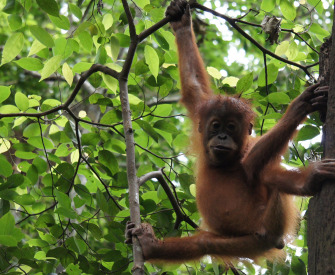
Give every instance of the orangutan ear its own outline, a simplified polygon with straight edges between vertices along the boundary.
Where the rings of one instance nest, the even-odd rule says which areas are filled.
[[[253,134],[252,133],[253,125],[254,124],[250,123],[248,131],[249,131],[249,135]]]

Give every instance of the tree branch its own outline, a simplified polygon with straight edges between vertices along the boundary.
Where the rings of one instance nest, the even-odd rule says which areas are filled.
[[[173,194],[166,181],[164,178],[163,169],[158,170],[160,171],[156,171],[148,173],[139,178],[139,186],[140,186],[145,183],[145,182],[154,178],[158,181],[164,190],[168,197],[175,212],[177,217],[174,229],[178,229],[181,222],[184,221],[191,225],[194,229],[198,228],[198,226],[186,215],[181,211],[181,207]]]
[[[125,138],[126,146],[126,152],[127,174],[129,190],[129,204],[131,221],[135,223],[136,226],[140,226],[141,222],[139,200],[139,190],[138,179],[136,175],[135,150],[134,132],[132,128],[132,124],[131,113],[128,95],[128,77],[138,43],[138,38],[136,32],[134,23],[128,4],[126,0],[121,0],[128,20],[131,41],[123,68],[119,76],[120,97]],[[137,238],[133,236],[133,251],[134,265],[132,271],[134,275],[144,275],[144,262],[142,250],[139,242]]]
[[[283,58],[277,55],[265,48],[261,45],[253,38],[241,29],[236,23],[239,19],[234,19],[232,18],[217,12],[202,5],[198,3],[194,2],[191,5],[192,8],[196,8],[212,14],[216,16],[224,19],[236,30],[244,37],[250,41],[252,43],[259,49],[264,53],[279,60],[283,62],[297,67],[301,69],[313,80],[313,76],[309,73],[308,68],[310,67],[304,66],[302,65]]]
[[[6,114],[2,113],[0,115],[0,119],[6,117],[17,117],[21,116],[30,117],[34,117],[38,118],[63,110],[67,109],[69,106],[74,100],[85,81],[94,73],[99,71],[103,73],[107,74],[117,79],[119,78],[119,73],[114,70],[109,68],[109,67],[97,64],[93,64],[89,70],[82,74],[69,98],[68,99],[65,103],[58,106],[47,111],[38,113],[10,113]]]

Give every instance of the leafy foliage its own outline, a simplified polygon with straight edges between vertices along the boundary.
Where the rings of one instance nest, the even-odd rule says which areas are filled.
[[[199,225],[199,218],[194,199],[195,191],[192,169],[192,154],[187,154],[189,123],[184,116],[184,109],[177,103],[180,86],[177,64],[177,51],[171,30],[165,26],[145,36],[145,31],[163,19],[167,3],[156,0],[129,0],[130,11],[135,21],[136,32],[143,41],[138,44],[132,63],[127,63],[131,44],[131,26],[121,1],[0,0],[0,138],[0,272],[8,274],[44,274],[53,273],[76,274],[131,274],[132,249],[124,244],[124,227],[130,216],[125,138],[127,134],[122,123],[122,88],[118,76],[129,66],[130,72],[128,78],[129,102],[132,114],[132,128],[135,139],[135,153],[138,177],[165,167],[165,176],[184,215]],[[318,52],[323,41],[330,33],[332,20],[330,3],[318,1],[264,0],[260,2],[232,1],[207,1],[206,5],[212,9],[235,18],[246,15],[237,21],[238,25],[254,42],[234,31],[228,21],[197,9],[193,18],[199,46],[213,81],[213,88],[219,93],[242,93],[244,97],[251,100],[259,117],[255,124],[255,134],[262,134],[276,123],[289,104],[317,74]],[[160,236],[186,235],[194,230],[188,222],[182,222],[178,229],[174,228],[177,216],[163,187],[154,179],[141,186],[139,199],[142,219],[153,224]],[[259,267],[248,262],[236,264],[236,268],[248,274],[306,274],[307,253],[305,239],[305,223],[303,219],[298,238],[287,250],[289,256],[285,263],[262,263]],[[282,162],[295,167],[303,165],[310,159],[319,158],[321,153],[320,142],[303,142],[318,136],[322,125],[317,114],[312,114],[305,123]],[[165,271],[169,274],[222,274],[224,267],[205,258],[203,263],[163,267],[145,264],[146,272]],[[260,27],[263,17],[270,14],[282,18],[279,45],[270,45]],[[307,206],[306,199],[299,199],[297,202],[303,212]],[[265,54],[255,43],[277,55]]]

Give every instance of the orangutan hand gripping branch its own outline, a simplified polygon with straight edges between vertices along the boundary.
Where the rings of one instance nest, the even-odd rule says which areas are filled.
[[[288,171],[280,166],[281,156],[285,151],[298,125],[312,112],[326,108],[328,87],[320,87],[316,84],[308,88],[293,101],[283,117],[273,129],[259,139],[250,136],[252,130],[254,114],[248,102],[240,98],[214,95],[210,87],[208,77],[195,42],[189,6],[185,0],[174,0],[165,13],[173,18],[171,25],[175,33],[179,56],[179,66],[182,89],[182,102],[186,107],[194,127],[192,138],[193,152],[197,155],[196,192],[197,205],[203,219],[202,230],[190,237],[157,239],[150,224],[142,224],[140,228],[135,228],[134,223],[128,223],[126,231],[127,242],[131,244],[131,237],[136,236],[139,240],[146,260],[154,261],[179,262],[198,259],[205,255],[213,255],[228,259],[233,257],[254,258],[261,256],[271,257],[279,254],[287,237],[295,233],[298,221],[298,213],[294,206],[291,195],[310,196],[315,194],[320,188],[323,181],[327,179],[335,179],[335,160],[325,160],[312,164],[306,169]]]

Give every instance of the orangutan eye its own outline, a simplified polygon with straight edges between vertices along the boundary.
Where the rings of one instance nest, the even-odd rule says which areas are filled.
[[[234,131],[236,127],[234,123],[228,123],[227,126],[226,126],[229,131]]]
[[[216,130],[218,130],[220,127],[220,123],[216,121],[212,122],[212,128]]]

